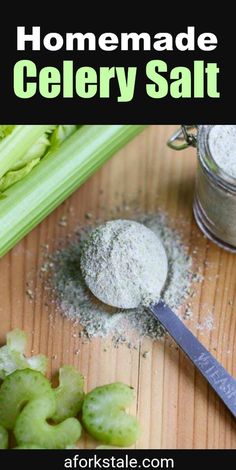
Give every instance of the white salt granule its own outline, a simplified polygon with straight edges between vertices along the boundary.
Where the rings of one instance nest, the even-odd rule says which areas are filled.
[[[212,313],[209,313],[204,319],[202,322],[198,322],[196,325],[196,329],[204,332],[207,331],[212,331],[214,328],[214,317]]]
[[[236,125],[214,125],[210,130],[208,138],[208,143],[210,152],[212,156],[218,167],[222,169],[225,173],[234,178],[236,178]]]

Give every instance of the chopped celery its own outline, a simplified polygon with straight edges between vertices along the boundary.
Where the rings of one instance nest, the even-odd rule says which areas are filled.
[[[41,354],[34,356],[32,356],[26,359],[27,363],[27,368],[41,372],[44,375],[46,372],[48,364],[48,359],[45,355]]]
[[[96,450],[100,450],[111,449],[120,449],[121,447],[106,445],[100,445],[96,447]]]
[[[28,402],[42,396],[48,396],[55,400],[54,397],[50,382],[39,372],[28,369],[23,370],[18,370],[6,377],[0,388],[0,424],[6,428],[11,429],[14,427],[17,417],[21,411],[22,407]]]
[[[7,449],[8,447],[8,432],[4,427],[0,425],[0,449]]]
[[[53,421],[57,422],[57,423],[69,417],[73,417],[77,415],[81,409],[84,396],[84,378],[73,366],[65,365],[59,369],[59,385],[54,391],[56,399],[56,411],[52,417]]]
[[[21,444],[18,446],[13,448],[16,449],[42,449],[46,450],[46,447],[42,447],[37,444],[33,444],[29,442],[30,443],[25,444]],[[77,449],[79,448],[75,445],[77,444],[70,444],[66,446],[65,449]],[[0,448],[1,450],[1,446]],[[98,450],[98,447],[97,448]]]
[[[6,338],[8,348],[9,348],[23,354],[25,352],[27,345],[27,335],[24,331],[17,328],[14,329],[7,333]]]
[[[11,349],[7,346],[4,346],[0,348],[0,380],[4,380],[6,376],[18,369],[25,369],[27,366],[26,360],[22,354],[16,351]]]
[[[30,358],[26,358],[24,354],[25,352],[27,340],[26,335],[24,332],[18,329],[15,329],[7,334],[7,344],[0,348],[0,379],[4,379],[8,375],[16,370],[30,368],[41,372],[45,374],[47,367],[47,360],[46,356],[42,355],[33,356]]]
[[[47,419],[51,418],[55,412],[56,404],[55,395],[51,396],[42,396],[40,398],[33,400],[27,404],[21,412],[16,421],[14,432],[18,445],[37,442],[39,446],[49,449],[62,449],[69,445],[73,444],[81,437],[81,426],[79,422],[76,418],[69,418],[56,425],[51,425],[47,423]]]
[[[79,449],[79,448],[76,444],[76,443],[68,445],[64,448],[67,449]]]
[[[38,449],[42,450],[47,448],[43,447],[42,447],[36,444],[30,443],[26,443],[28,444],[22,444],[16,447],[13,448],[18,450],[21,449],[26,449],[30,450],[32,449],[37,450],[35,449],[40,450]]]
[[[59,369],[59,386],[53,389],[49,380],[44,377],[41,372],[27,368],[21,370],[17,370],[6,376],[0,387],[0,450],[8,447],[8,430],[13,430],[17,443],[16,449],[78,449],[76,443],[80,437],[82,428],[80,422],[75,417],[82,408],[82,418],[85,429],[96,439],[104,444],[96,448],[103,449],[129,447],[138,439],[140,432],[138,423],[135,417],[128,415],[125,410],[131,403],[133,399],[133,389],[122,383],[114,383],[93,389],[84,399],[84,377],[72,366],[66,365]],[[7,345],[0,349],[0,360],[5,358],[4,373],[9,372],[10,367],[17,367],[23,369],[26,360],[24,353],[27,341],[26,333],[16,328],[7,334]],[[40,355],[27,359],[28,367],[41,367],[45,369],[45,356]]]
[[[25,443],[27,444],[22,444],[14,448],[15,449],[35,449],[46,450],[46,447],[39,446],[38,444],[30,443]],[[74,444],[70,445],[68,445],[64,448],[67,449],[78,449],[78,447]]]
[[[138,421],[134,416],[128,415],[124,410],[129,407],[133,400],[133,389],[122,383],[113,383],[99,387],[98,387],[93,390],[85,397],[82,409],[82,417],[83,423],[86,429],[91,435],[95,439],[105,444],[121,447],[125,447],[130,446],[135,443],[139,436],[140,432]]]

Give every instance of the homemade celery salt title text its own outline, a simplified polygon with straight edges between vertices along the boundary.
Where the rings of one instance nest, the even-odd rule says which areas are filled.
[[[182,65],[173,67],[161,58],[161,53],[167,51],[202,51],[207,53],[216,49],[218,44],[217,36],[211,32],[197,33],[194,26],[187,27],[186,31],[173,35],[168,32],[159,32],[153,35],[146,32],[139,33],[133,32],[115,34],[111,32],[105,32],[99,35],[90,32],[84,33],[78,32],[61,34],[57,32],[53,32],[43,35],[40,26],[35,26],[27,30],[24,26],[18,26],[17,31],[17,51],[25,51],[23,58],[14,64],[14,75],[13,79],[14,93],[18,98],[29,99],[37,95],[50,99],[59,97],[70,98],[90,99],[94,98],[109,99],[112,95],[119,102],[130,102],[135,98],[137,78],[141,68],[136,66],[105,66],[95,67],[80,65],[83,51],[101,51],[109,53],[116,51],[124,53],[128,51],[157,51],[157,58],[148,61],[145,66],[145,77],[144,84],[146,95],[152,99],[161,99],[169,96],[176,99],[183,98],[220,98],[220,93],[218,89],[219,68],[217,63],[203,60],[194,60],[190,68]],[[65,51],[65,60],[61,61],[60,66],[41,66],[26,57],[28,51],[48,51],[52,52]],[[78,52],[78,60],[66,60],[66,51]]]

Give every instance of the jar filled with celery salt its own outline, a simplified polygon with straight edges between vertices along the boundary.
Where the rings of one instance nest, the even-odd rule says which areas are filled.
[[[180,150],[192,146],[197,148],[198,161],[193,209],[196,221],[203,232],[206,236],[218,245],[229,251],[236,253],[236,125],[200,125],[198,126],[183,126],[169,139],[168,144],[173,149]]]

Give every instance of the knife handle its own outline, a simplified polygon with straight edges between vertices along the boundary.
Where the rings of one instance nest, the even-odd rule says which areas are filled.
[[[223,367],[189,330],[177,316],[164,302],[160,301],[159,303],[149,307],[149,309],[152,313],[160,322],[164,327],[205,378],[223,401],[235,418],[236,416],[236,381]]]

